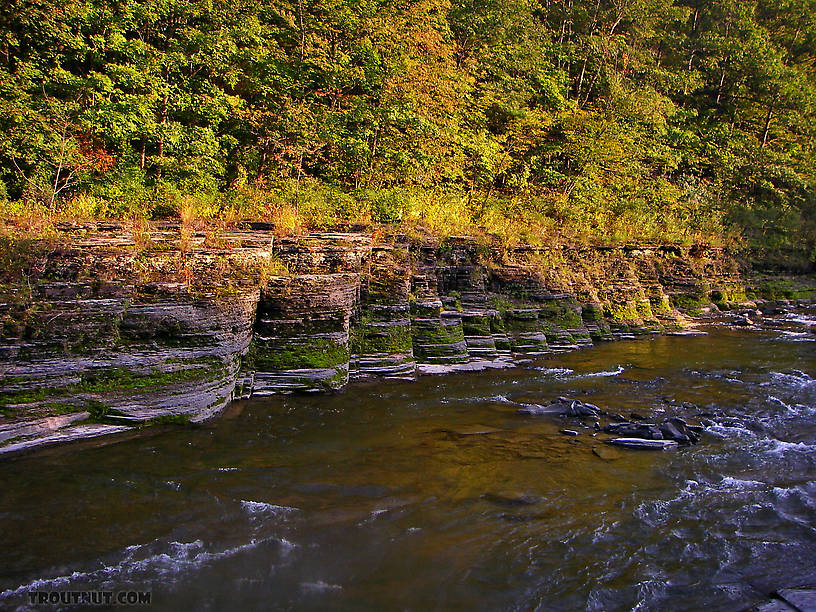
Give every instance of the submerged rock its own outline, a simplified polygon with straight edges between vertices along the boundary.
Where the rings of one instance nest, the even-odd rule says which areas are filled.
[[[494,504],[502,506],[524,506],[538,504],[542,498],[526,494],[509,492],[500,492],[494,493],[487,493],[482,496],[484,499]]]
[[[469,426],[465,426],[454,429],[440,429],[436,431],[457,437],[475,436],[482,435],[487,435],[503,431],[502,429],[494,428],[489,426],[479,425],[473,425]]]
[[[607,446],[598,446],[593,448],[591,452],[599,458],[605,461],[611,461],[619,459],[623,456],[620,452],[615,449],[611,448]]]

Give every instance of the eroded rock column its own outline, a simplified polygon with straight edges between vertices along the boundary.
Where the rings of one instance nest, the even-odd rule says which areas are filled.
[[[349,338],[351,316],[359,302],[361,269],[370,252],[370,236],[356,234],[320,234],[281,240],[275,250],[281,266],[288,274],[271,276],[262,288],[255,326],[255,336],[245,368],[254,371],[253,395],[261,395],[299,391],[321,391],[339,389],[348,383],[351,352]]]

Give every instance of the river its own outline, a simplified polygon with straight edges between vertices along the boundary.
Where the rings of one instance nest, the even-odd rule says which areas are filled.
[[[416,382],[358,383],[337,394],[258,398],[233,404],[223,416],[199,428],[169,428],[118,441],[90,442],[52,449],[0,463],[0,608],[27,609],[28,591],[102,589],[151,591],[153,609],[243,609],[700,610],[739,610],[780,587],[816,583],[816,340],[806,327],[816,322],[816,310],[799,310],[769,319],[762,330],[707,325],[708,335],[623,341],[539,359],[512,369],[423,377]],[[518,415],[518,408],[559,396],[576,397],[625,416],[634,411],[655,420],[674,415],[708,423],[700,444],[666,451],[611,449],[593,430],[565,417]],[[565,427],[578,430],[578,437],[559,433]]]

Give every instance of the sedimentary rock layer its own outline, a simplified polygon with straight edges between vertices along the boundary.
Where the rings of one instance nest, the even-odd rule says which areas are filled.
[[[207,235],[168,225],[135,231],[113,226],[65,236],[61,244],[35,245],[24,272],[25,282],[3,284],[0,307],[3,324],[0,340],[0,453],[50,442],[121,431],[123,426],[203,420],[217,414],[234,398],[289,392],[337,390],[354,378],[415,378],[418,374],[497,367],[602,341],[683,328],[687,314],[714,302],[723,307],[748,299],[736,262],[720,248],[659,246],[501,248],[464,237],[441,240],[347,233],[317,234],[279,239],[260,229]]]

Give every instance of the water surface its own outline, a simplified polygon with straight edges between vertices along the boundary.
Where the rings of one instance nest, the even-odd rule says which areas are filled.
[[[26,606],[28,590],[150,589],[158,609],[312,609],[699,610],[735,610],[779,587],[816,583],[816,349],[805,327],[816,320],[813,310],[779,317],[770,331],[711,328],[704,337],[667,337],[612,343],[543,359],[509,370],[422,378],[416,383],[356,384],[335,395],[255,399],[233,405],[225,416],[197,429],[171,429],[114,443],[82,443],[0,463],[0,542],[0,607]],[[627,416],[632,411],[658,419],[675,414],[710,423],[700,445],[664,452],[612,450],[574,420],[516,415],[523,403],[542,403],[560,395],[574,396]],[[566,426],[581,432],[576,438],[559,434]]]

